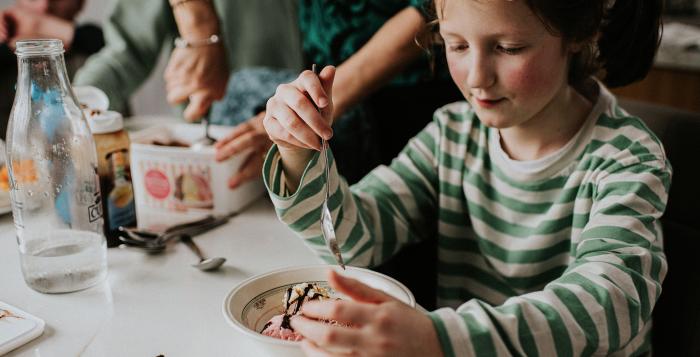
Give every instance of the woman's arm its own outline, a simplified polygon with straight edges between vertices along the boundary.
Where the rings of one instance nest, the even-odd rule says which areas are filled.
[[[334,116],[336,118],[340,117],[345,111],[358,103],[406,68],[421,55],[422,51],[415,42],[416,35],[425,24],[424,16],[414,7],[408,7],[395,15],[382,26],[363,47],[338,67],[336,77],[336,88],[333,99],[336,106]]]
[[[166,2],[158,1],[122,0],[117,2],[114,9],[104,27],[104,33],[106,46],[99,52],[89,58],[85,64],[76,74],[74,85],[90,85],[98,87],[106,93],[110,101],[110,108],[122,112],[128,108],[128,103],[131,96],[145,80],[155,67],[159,54],[164,46],[168,47],[175,36],[173,18],[169,16],[170,8]]]
[[[188,102],[183,114],[187,120],[193,120],[201,118],[207,111],[213,102],[220,99],[224,96],[229,75],[229,70],[219,22],[213,3],[208,0],[170,0],[172,10],[180,36],[185,41],[190,44],[186,47],[174,48],[164,74],[166,85],[167,99],[172,104]]]

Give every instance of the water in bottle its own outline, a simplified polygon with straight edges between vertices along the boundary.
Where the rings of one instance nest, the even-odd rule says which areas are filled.
[[[7,131],[7,158],[10,180],[13,215],[19,247],[22,272],[25,280],[30,287],[43,293],[57,293],[81,290],[102,281],[107,273],[106,245],[103,233],[102,205],[97,174],[97,159],[94,142],[85,119],[72,91],[66,71],[63,55],[63,46],[60,40],[26,40],[17,42],[16,49],[19,67],[16,94]]]

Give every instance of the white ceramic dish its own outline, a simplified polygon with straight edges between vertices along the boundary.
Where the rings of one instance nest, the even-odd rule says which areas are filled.
[[[3,355],[36,338],[42,334],[44,330],[45,324],[43,320],[28,313],[16,307],[0,301],[0,311],[4,311],[9,312],[11,317],[5,317],[0,320],[0,355]]]
[[[408,288],[394,279],[380,273],[361,268],[349,267],[344,272],[340,267],[325,265],[312,265],[286,268],[255,276],[242,282],[232,290],[226,297],[223,304],[223,313],[228,323],[239,333],[245,335],[260,352],[268,356],[304,356],[299,342],[281,340],[259,334],[265,323],[274,315],[282,313],[283,295],[287,288],[298,283],[309,282],[314,282],[327,287],[327,275],[329,269],[334,269],[344,275],[355,279],[395,297],[412,307],[416,306],[414,297]],[[343,298],[344,297],[331,289],[331,296]]]

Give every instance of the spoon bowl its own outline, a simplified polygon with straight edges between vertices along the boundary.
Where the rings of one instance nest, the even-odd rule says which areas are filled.
[[[201,119],[204,126],[204,136],[196,141],[190,145],[190,148],[195,151],[200,150],[205,147],[213,145],[217,141],[209,134],[209,130],[210,122],[207,116]]]
[[[200,249],[193,240],[191,236],[187,234],[180,235],[180,240],[186,245],[199,257],[200,261],[192,266],[202,271],[212,271],[218,269],[227,259],[222,257],[207,258],[204,256]]]
[[[217,269],[226,262],[226,258],[220,257],[216,257],[214,258],[210,258],[202,260],[201,259],[199,263],[193,264],[192,265],[192,266],[200,270],[205,271],[212,271]]]

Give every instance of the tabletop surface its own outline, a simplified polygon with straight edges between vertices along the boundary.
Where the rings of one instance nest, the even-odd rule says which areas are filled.
[[[0,215],[0,301],[11,304],[44,320],[47,325],[42,336],[8,354],[13,357],[24,356],[42,357],[53,356],[184,356],[255,356],[254,347],[228,324],[223,316],[222,307],[225,296],[240,282],[252,276],[288,266],[323,263],[291,231],[278,220],[268,199],[263,197],[223,226],[194,238],[206,256],[224,256],[228,260],[219,272],[205,273],[190,266],[199,260],[184,244],[173,245],[164,254],[151,256],[138,251],[110,248],[108,252],[108,277],[104,282],[83,291],[66,294],[42,294],[30,289],[24,282],[21,274],[15,233],[11,215]]]

